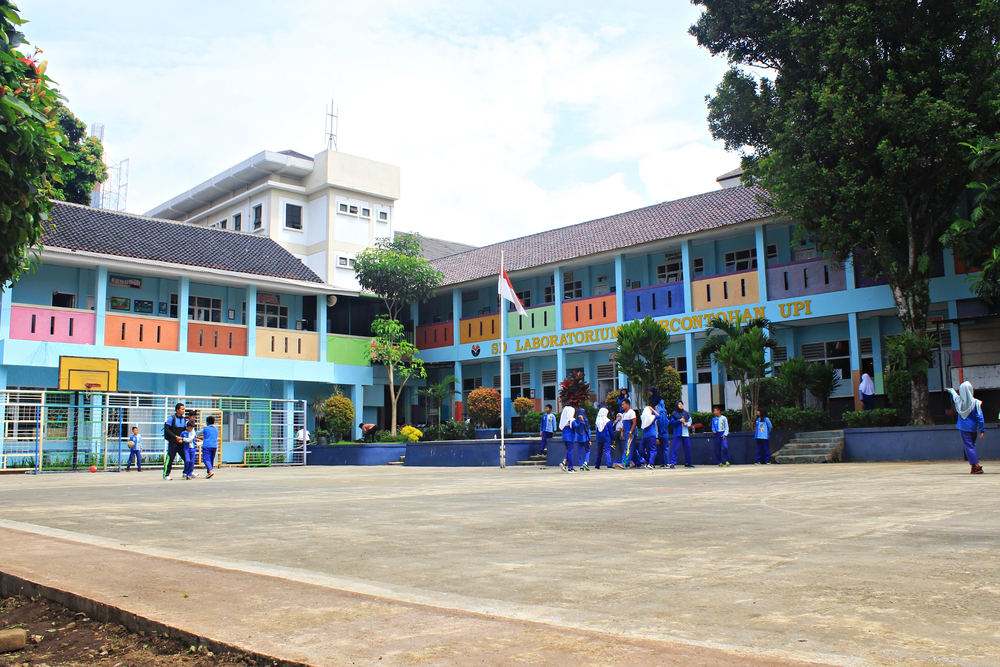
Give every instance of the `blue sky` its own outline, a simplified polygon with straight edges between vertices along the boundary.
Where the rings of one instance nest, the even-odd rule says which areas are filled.
[[[714,178],[739,163],[708,135],[704,100],[720,79],[727,65],[699,48],[687,32],[699,9],[681,0],[613,5],[585,1],[478,3],[437,0],[268,3],[252,1],[145,3],[20,0],[28,39],[41,49],[72,110],[87,123],[104,122],[110,159],[130,158],[129,211],[141,213],[262,150],[294,149],[312,155],[324,149],[324,111],[332,96],[340,110],[339,150],[402,167],[402,197],[396,212],[397,227],[479,245],[715,189]]]

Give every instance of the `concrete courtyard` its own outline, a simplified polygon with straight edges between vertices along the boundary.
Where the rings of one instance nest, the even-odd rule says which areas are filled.
[[[0,571],[98,598],[197,632],[311,664],[576,664],[781,665],[812,663],[844,665],[998,665],[1000,655],[1000,467],[986,462],[987,475],[971,476],[965,463],[846,464],[564,473],[551,469],[405,468],[222,469],[215,479],[163,482],[157,472],[0,476]]]

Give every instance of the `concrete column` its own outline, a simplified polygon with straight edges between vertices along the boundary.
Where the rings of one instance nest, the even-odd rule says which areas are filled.
[[[862,407],[858,392],[860,384],[861,375],[860,354],[857,313],[848,313],[850,359],[851,373],[850,383],[852,388],[855,410],[860,411]]]
[[[955,266],[953,249],[948,248],[943,249],[943,261],[944,277],[951,277],[955,276]]]
[[[759,290],[759,302],[766,303],[768,299],[766,266],[767,256],[765,230],[766,232],[766,226],[762,224],[755,227],[755,233],[757,260],[757,267]]]
[[[622,253],[615,256],[615,287],[617,320],[617,324],[621,325],[624,321],[624,296],[625,274],[625,255]]]
[[[190,290],[190,283],[189,278],[185,275],[179,276],[178,287],[178,321],[179,325],[178,344],[179,351],[186,352],[188,347],[189,302]]]
[[[683,276],[684,312],[691,312],[693,305],[692,287],[693,271],[692,244],[690,240],[684,240],[681,245]]]
[[[107,304],[107,266],[99,265],[96,270],[95,301],[95,345],[102,346],[105,344],[105,323]]]
[[[328,313],[326,299],[326,295],[321,294],[317,296],[317,322],[316,327],[318,335],[319,360],[322,364],[328,361],[328,323],[327,319]]]
[[[953,322],[949,324],[951,332],[952,352],[952,367],[962,369],[963,363],[961,350],[959,325]],[[953,320],[958,317],[957,310],[957,301],[948,301],[948,318]],[[955,383],[949,378],[947,378],[949,386]],[[961,378],[961,370],[960,371],[960,380]]]
[[[455,288],[452,290],[453,326],[453,345],[458,345],[460,341],[460,322],[462,315],[462,288]]]
[[[87,303],[86,299],[89,293],[89,287],[87,279],[88,275],[88,270],[82,267],[78,269],[77,292],[77,308],[83,309],[87,309]]]
[[[13,284],[9,282],[3,288],[3,290],[0,294],[0,340],[10,340],[11,309],[13,300]]]
[[[690,412],[698,410],[697,383],[696,353],[695,346],[695,333],[685,333],[685,349],[687,364],[688,394],[688,404],[685,408]]]
[[[567,373],[566,354],[565,349],[561,348],[558,348],[556,353],[557,359],[557,379],[556,383],[557,401],[558,401],[559,384],[566,378]]]
[[[179,397],[183,397],[187,394],[186,387],[186,376],[176,376],[176,395]]]
[[[293,401],[295,397],[294,386],[294,381],[290,380],[283,380],[283,397],[286,401],[284,405],[285,421],[284,437],[282,438],[281,447],[281,452],[292,452],[294,445],[294,436],[296,431],[294,421],[295,405]]]
[[[846,285],[846,290],[853,290],[856,288],[855,271],[853,260],[853,254],[848,256],[844,267],[845,271]]]
[[[453,402],[453,409],[452,413],[454,421],[463,419],[462,408],[463,369],[461,360],[454,363],[454,371],[453,373],[456,378],[456,382],[454,387]]]
[[[562,305],[564,297],[563,267],[556,267],[554,274],[555,311],[554,315],[555,321],[555,331],[560,334],[563,330],[562,309]],[[560,382],[564,377],[564,375],[560,377]]]
[[[419,325],[419,303],[410,303],[410,316],[414,324],[414,328]]]
[[[7,387],[7,370],[5,366],[0,365],[0,394],[0,410],[6,415],[7,393],[4,391]],[[5,434],[4,430],[0,430],[0,469],[4,469],[6,460],[3,456],[5,452]],[[5,304],[9,303],[9,293],[10,287],[9,283],[4,294],[3,303]],[[4,315],[4,322],[8,321],[6,316],[9,315],[9,306],[7,311]],[[9,333],[9,325],[6,333]]]
[[[256,357],[256,321],[257,287],[254,285],[248,285],[246,289],[246,315],[247,337],[247,357]]]
[[[353,436],[356,441],[362,437],[362,432],[359,425],[363,422],[364,387],[362,384],[354,384],[352,392],[352,400],[354,404],[354,424],[352,428]]]
[[[884,393],[883,371],[884,367],[881,342],[882,338],[880,317],[876,316],[870,319],[871,325],[874,379],[876,394],[880,394]],[[954,342],[958,338],[953,338]],[[946,377],[946,382],[950,379]]]

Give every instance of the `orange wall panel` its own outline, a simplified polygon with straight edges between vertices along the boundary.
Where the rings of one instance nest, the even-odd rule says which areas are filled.
[[[454,344],[453,326],[453,322],[450,321],[418,326],[416,330],[415,343],[418,349],[424,350],[450,346]]]
[[[107,314],[105,318],[105,345],[141,349],[178,350],[178,336],[179,326],[177,321],[165,318],[126,316]]]
[[[247,327],[215,324],[200,322],[189,322],[188,329],[188,341],[187,348],[188,352],[195,352],[241,356],[247,356]]]
[[[604,295],[571,300],[562,304],[563,326],[564,330],[580,328],[603,324],[615,323],[617,319],[616,298],[614,294]]]

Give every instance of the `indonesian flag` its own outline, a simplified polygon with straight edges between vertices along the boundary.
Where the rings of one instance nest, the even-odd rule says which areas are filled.
[[[498,284],[498,290],[501,297],[513,303],[518,313],[523,316],[526,316],[525,309],[518,298],[507,273],[502,264],[501,265]]]

